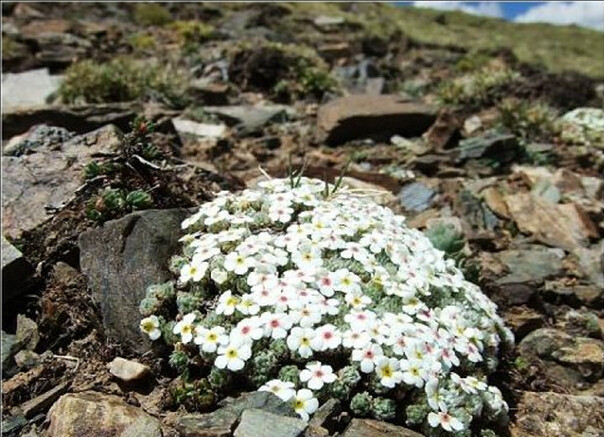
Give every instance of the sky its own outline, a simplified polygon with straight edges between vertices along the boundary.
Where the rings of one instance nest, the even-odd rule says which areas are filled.
[[[561,25],[574,24],[599,30],[604,30],[604,2],[598,1],[556,1],[534,2],[506,2],[486,1],[474,2],[452,1],[415,1],[413,2],[400,2],[406,4],[410,4],[414,6],[445,10],[460,10],[472,14],[496,17],[517,22],[542,22]]]

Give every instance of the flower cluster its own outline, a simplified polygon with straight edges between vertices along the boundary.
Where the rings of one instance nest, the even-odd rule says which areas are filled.
[[[153,341],[161,337],[214,368],[226,370],[262,390],[270,391],[291,404],[305,420],[317,409],[320,400],[330,397],[349,399],[355,395],[355,404],[377,417],[395,417],[396,402],[406,392],[427,411],[416,422],[429,428],[450,431],[467,430],[473,418],[488,415],[492,420],[506,414],[506,406],[496,388],[487,386],[484,378],[496,368],[499,344],[512,342],[511,335],[497,315],[495,305],[473,284],[466,281],[458,268],[420,232],[405,227],[404,218],[350,190],[330,191],[322,181],[300,177],[298,181],[272,178],[238,194],[222,193],[183,222],[183,254],[172,259],[172,268],[178,276],[177,283],[151,287],[140,307],[144,316],[140,327]],[[178,308],[177,321],[169,308]]]

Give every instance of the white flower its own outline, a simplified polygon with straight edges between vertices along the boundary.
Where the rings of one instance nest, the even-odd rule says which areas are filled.
[[[450,415],[446,412],[441,411],[437,413],[431,411],[428,415],[428,421],[430,426],[434,427],[441,426],[445,430],[449,432],[458,431],[462,430],[464,427],[462,422],[458,419]]]
[[[299,268],[304,269],[311,269],[313,270],[320,267],[323,263],[321,256],[321,250],[307,243],[304,244],[300,244],[297,249],[292,255],[292,260]]]
[[[424,384],[424,380],[427,375],[427,365],[425,362],[417,360],[406,360],[404,359],[400,361],[400,366],[403,371],[403,380],[406,384],[414,386],[421,388]]]
[[[342,340],[342,344],[345,348],[354,349],[362,349],[366,347],[370,343],[371,339],[368,333],[363,331],[348,330],[344,332]]]
[[[249,269],[253,267],[255,263],[253,258],[240,254],[236,252],[230,252],[225,258],[224,267],[227,271],[231,271],[238,275],[244,275]]]
[[[397,384],[401,382],[403,378],[403,373],[399,370],[400,366],[398,359],[393,358],[382,357],[377,360],[376,367],[375,371],[377,376],[380,380],[380,383],[386,387],[393,388]]]
[[[318,351],[322,351],[330,349],[336,349],[341,343],[341,334],[333,324],[327,324],[320,327],[315,330],[315,335],[312,342],[312,348]]]
[[[215,268],[211,271],[210,276],[213,281],[219,285],[223,284],[227,279],[228,275],[226,271],[222,269],[216,268]]]
[[[195,313],[189,313],[184,316],[179,322],[177,322],[173,329],[173,334],[181,336],[181,341],[184,345],[192,341],[195,328],[194,329],[193,323],[196,317]]]
[[[278,379],[274,379],[269,381],[258,389],[260,391],[267,391],[271,392],[277,396],[283,401],[286,402],[290,400],[295,396],[296,392],[294,388],[296,386],[290,382],[285,382]]]
[[[292,400],[292,406],[294,410],[303,420],[308,421],[311,413],[312,415],[318,408],[319,404],[317,399],[313,395],[312,391],[307,389],[299,389],[296,393]]]
[[[260,317],[252,317],[241,320],[236,327],[230,332],[230,338],[241,342],[252,342],[255,340],[259,340],[263,335],[263,330],[261,327],[261,322]]]
[[[145,318],[141,320],[140,325],[140,330],[144,333],[148,335],[151,340],[157,340],[161,336],[161,332],[159,328],[160,324],[158,317],[154,315]]]
[[[283,313],[274,313],[266,312],[261,315],[261,319],[264,325],[265,335],[275,339],[285,338],[287,335],[287,331],[291,328],[292,324],[291,319],[287,314]]]
[[[362,349],[357,349],[353,350],[351,360],[360,362],[360,368],[363,373],[371,373],[374,369],[375,364],[377,360],[383,356],[383,352],[381,346],[374,344],[370,344]]]
[[[313,351],[311,347],[311,343],[315,335],[315,331],[313,329],[307,328],[294,327],[287,338],[287,344],[290,350],[295,351],[303,358],[307,358],[313,355]]]
[[[354,309],[359,310],[364,308],[372,302],[371,298],[358,292],[352,292],[345,295],[345,300],[348,305]]]
[[[225,328],[218,326],[209,329],[198,326],[195,331],[194,343],[201,346],[201,350],[208,353],[212,353],[216,351],[219,345],[223,345],[228,343],[228,337],[225,333]]]
[[[239,340],[232,340],[228,346],[222,346],[218,348],[219,355],[216,359],[214,365],[220,369],[227,368],[232,371],[237,371],[243,368],[246,360],[250,358],[252,353],[250,344]]]
[[[332,367],[328,365],[323,365],[319,362],[314,362],[308,364],[300,373],[300,382],[306,382],[308,387],[313,390],[320,390],[324,384],[328,384],[334,382],[337,378],[333,371]]]
[[[334,289],[346,293],[360,291],[360,278],[355,274],[346,269],[340,269],[334,273]]]
[[[232,315],[234,312],[240,300],[235,296],[233,296],[231,290],[227,290],[220,296],[216,310],[216,314]]]
[[[259,304],[258,306],[255,301],[251,295],[243,295],[240,299],[238,304],[236,305],[236,309],[241,313],[245,315],[253,315],[257,314],[260,310]]]
[[[274,222],[279,222],[286,223],[291,221],[291,216],[294,211],[292,208],[285,206],[279,205],[275,205],[275,207],[269,210],[269,218]]]
[[[194,282],[199,282],[205,275],[207,271],[208,267],[208,262],[193,262],[190,264],[186,264],[181,268],[179,282],[186,283],[191,280]]]

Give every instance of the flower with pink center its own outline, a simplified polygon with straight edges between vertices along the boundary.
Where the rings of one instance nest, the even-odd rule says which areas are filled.
[[[278,339],[285,338],[289,329],[291,328],[292,324],[291,318],[287,314],[283,313],[276,313],[264,312],[261,316],[265,336],[270,337],[274,339]]]
[[[318,351],[322,351],[330,349],[336,349],[341,343],[341,334],[334,325],[330,324],[326,324],[316,329],[312,344],[313,349]]]
[[[446,411],[441,411],[437,413],[431,411],[428,416],[428,421],[431,427],[436,427],[441,426],[445,430],[449,432],[458,431],[462,430],[464,427],[462,422],[458,419],[452,416]]]
[[[307,364],[306,369],[302,370],[299,377],[301,382],[306,382],[308,387],[313,390],[319,390],[326,384],[334,382],[337,378],[333,371],[332,367],[328,365],[323,365],[319,362],[315,362]]]
[[[370,373],[374,370],[377,359],[383,356],[383,350],[379,345],[375,344],[370,344],[362,349],[357,349],[353,350],[351,360],[360,362],[360,368],[363,373]]]

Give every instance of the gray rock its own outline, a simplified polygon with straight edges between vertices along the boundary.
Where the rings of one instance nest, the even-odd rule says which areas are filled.
[[[52,407],[48,413],[47,418],[49,423],[48,432],[49,437],[113,436],[118,437],[161,437],[162,434],[159,421],[142,410],[126,403],[120,397],[88,391],[63,395]]]
[[[109,365],[109,371],[112,375],[125,382],[140,380],[150,373],[150,368],[146,365],[119,357],[116,357]]]
[[[198,123],[190,120],[179,118],[174,118],[172,122],[176,131],[180,134],[191,135],[199,137],[214,138],[220,138],[224,136],[226,132],[226,126],[222,124],[216,124]]]
[[[241,421],[234,433],[234,437],[256,437],[261,435],[264,437],[299,437],[303,433],[307,426],[306,422],[300,419],[290,417],[282,416],[257,409],[249,409],[244,411],[241,417]]]
[[[1,247],[2,269],[2,302],[8,301],[16,296],[26,293],[33,282],[32,280],[34,272],[33,268],[18,249],[8,242],[3,235]],[[7,184],[6,180],[4,183]]]
[[[601,436],[604,425],[604,398],[593,396],[575,396],[548,392],[544,393],[528,392],[523,392],[518,405],[515,422],[511,426],[511,437],[596,437]]]
[[[36,323],[32,320],[25,316],[19,314],[17,317],[17,325],[16,332],[17,340],[23,349],[33,351],[36,347],[39,341],[39,336],[38,327]]]
[[[44,393],[29,400],[21,405],[20,408],[26,418],[34,417],[37,414],[45,411],[52,406],[57,399],[66,392],[70,385],[70,383],[61,383]]]
[[[233,399],[227,399],[221,403],[223,407],[213,412],[205,414],[187,414],[176,417],[174,427],[185,437],[223,437],[230,436],[233,430],[239,421],[243,412],[251,409],[264,411],[279,416],[297,417],[291,406],[283,401],[272,393],[255,391],[243,394],[237,398]]]
[[[211,413],[203,414],[186,414],[178,417],[175,422],[176,429],[181,433],[183,437],[230,437],[234,428],[239,419],[239,415],[233,413],[229,411],[222,411],[225,409],[220,409]]]
[[[75,137],[67,142],[52,147],[47,145],[37,147],[33,152],[20,156],[2,156],[3,187],[2,194],[2,203],[3,211],[2,222],[5,234],[12,238],[19,238],[24,231],[31,231],[51,217],[48,208],[59,208],[74,196],[74,192],[81,184],[82,171],[95,154],[115,152],[120,145],[121,133],[115,126],[109,125],[93,132]]]
[[[429,208],[433,201],[436,195],[436,191],[432,189],[420,182],[412,182],[412,183],[405,185],[400,191],[397,196],[402,206],[407,210],[415,212],[421,212]]]
[[[103,322],[109,336],[137,352],[143,352],[149,348],[149,342],[143,338],[139,330],[140,314],[138,308],[146,289],[149,285],[166,281],[172,276],[167,267],[169,258],[176,252],[181,234],[180,224],[191,212],[183,209],[172,209],[168,210],[151,210],[136,212],[117,220],[107,222],[98,228],[88,230],[80,235],[78,242],[80,250],[80,263],[82,271],[86,276],[94,298],[100,305]]]
[[[47,68],[42,68],[19,73],[8,73],[3,75],[2,80],[2,110],[4,111],[15,108],[43,105],[47,103],[47,99],[57,91],[61,80],[61,76],[51,76]]]
[[[49,148],[55,146],[59,146],[63,143],[71,139],[76,134],[60,127],[48,126],[43,124],[32,127],[27,133],[12,138],[3,150],[3,155],[14,156],[19,156],[25,153],[39,149]]]
[[[289,403],[284,402],[278,397],[272,393],[264,391],[258,391],[241,394],[242,395],[235,399],[228,399],[222,402],[224,406],[224,410],[228,410],[235,413],[239,416],[245,409],[260,409],[275,414],[287,416],[297,417],[297,415],[294,411]]]
[[[460,141],[459,148],[458,160],[462,161],[470,159],[487,158],[491,159],[499,163],[504,163],[512,161],[519,154],[519,144],[515,136],[510,134],[502,134],[495,131],[489,131],[480,136]]]
[[[412,430],[385,422],[368,419],[358,419],[354,418],[350,423],[342,435],[342,437],[413,437],[423,437],[423,435]]]
[[[436,119],[436,109],[430,106],[393,95],[351,95],[344,97],[338,98],[320,107],[317,116],[317,123],[321,138],[330,145],[336,145],[350,140],[375,136],[381,136],[388,138],[395,134],[408,137],[419,136],[425,132]]]
[[[235,126],[243,133],[247,134],[256,132],[261,128],[266,125],[273,122],[284,122],[295,115],[295,111],[291,107],[284,105],[268,105],[264,106],[232,106],[204,107],[204,112],[215,115],[230,126]]]
[[[2,369],[3,373],[7,373],[7,371],[14,367],[13,357],[19,346],[16,335],[8,334],[2,331],[1,340],[1,351]]]
[[[26,108],[15,108],[3,111],[2,116],[2,139],[8,139],[28,131],[33,126],[41,124],[62,127],[78,134],[83,134],[102,127],[108,124],[113,124],[123,130],[127,130],[131,121],[135,118],[136,112],[141,109],[131,103],[112,103],[110,104],[102,104],[69,106],[57,105]]]
[[[497,280],[497,284],[523,283],[528,282],[538,284],[542,283],[544,279],[559,275],[563,272],[563,260],[565,256],[564,251],[560,249],[550,248],[535,245],[524,249],[507,250],[496,253],[495,257],[507,267],[508,271],[507,275]]]
[[[329,16],[321,15],[314,18],[313,23],[318,27],[325,27],[327,28],[337,26],[343,24],[346,20],[342,17],[338,16]]]

